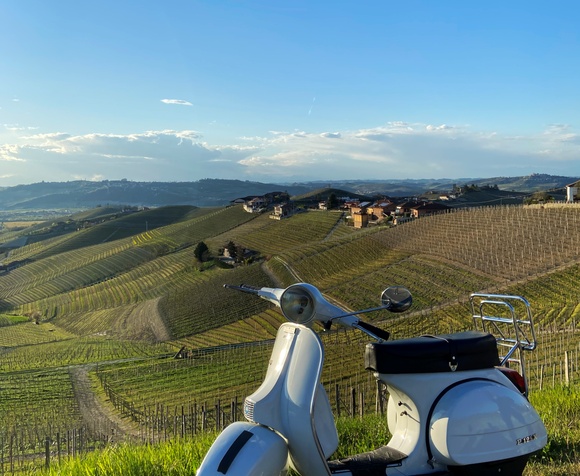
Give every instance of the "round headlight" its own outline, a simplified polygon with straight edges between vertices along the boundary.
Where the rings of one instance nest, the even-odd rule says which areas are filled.
[[[314,304],[314,300],[311,294],[303,287],[298,285],[296,286],[291,286],[284,291],[280,299],[280,307],[284,315],[289,321],[301,324],[306,324],[312,321],[315,313]]]

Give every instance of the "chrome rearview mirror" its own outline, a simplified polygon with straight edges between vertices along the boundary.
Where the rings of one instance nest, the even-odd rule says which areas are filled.
[[[381,296],[381,302],[385,309],[391,312],[398,313],[406,311],[412,305],[412,296],[409,290],[402,286],[391,286],[384,290]]]

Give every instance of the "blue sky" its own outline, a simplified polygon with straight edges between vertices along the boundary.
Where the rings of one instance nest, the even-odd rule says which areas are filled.
[[[308,180],[436,178],[466,178],[527,175],[535,172],[580,177],[580,3],[573,1],[363,1],[220,1],[0,0],[0,187],[43,181],[93,180],[186,181],[220,177],[273,182]]]

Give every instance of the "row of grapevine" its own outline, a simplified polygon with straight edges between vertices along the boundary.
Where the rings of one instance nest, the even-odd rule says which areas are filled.
[[[280,312],[276,308],[272,308],[250,317],[233,322],[232,324],[213,329],[197,334],[180,338],[173,341],[178,347],[185,347],[188,349],[196,349],[208,347],[227,345],[236,342],[242,343],[247,342],[263,341],[275,338],[279,325],[285,320]]]
[[[33,346],[16,346],[9,351],[0,353],[0,372],[15,375],[22,373],[24,383],[26,372],[39,371],[43,369],[60,369],[66,366],[89,364],[95,364],[102,362],[125,360],[140,360],[157,357],[161,355],[172,355],[176,352],[174,346],[167,343],[151,343],[128,340],[111,339],[104,336],[90,336],[79,338],[69,338],[65,340],[57,340],[50,342],[39,343]]]
[[[21,346],[27,346],[58,341],[74,338],[76,335],[50,323],[41,323],[37,324],[31,321],[27,321],[14,325],[0,327],[0,356],[4,355],[9,348],[12,353],[14,348]]]
[[[49,372],[43,369],[30,372],[3,372],[0,393],[0,428],[7,430],[18,428],[19,433],[27,436],[34,435],[41,428],[67,428],[81,423],[82,421],[73,392],[71,381],[67,369],[54,370]]]
[[[216,248],[225,244],[231,240],[247,248],[260,251],[264,255],[279,253],[284,249],[298,248],[310,243],[322,241],[334,227],[338,216],[335,212],[304,212],[287,219],[279,220],[271,220],[266,213],[259,216],[250,222],[224,234],[219,235],[208,241],[209,245]]]
[[[159,308],[162,315],[167,316],[172,335],[177,338],[201,332],[235,322],[245,317],[259,313],[267,307],[267,303],[261,299],[223,288],[223,284],[239,284],[244,283],[259,286],[272,286],[269,278],[262,270],[259,263],[230,270],[224,270],[212,273],[206,281],[192,286],[183,286],[177,290],[171,291],[161,299]]]
[[[503,206],[477,209],[468,209],[420,219],[374,235],[376,239],[383,241],[386,246],[410,251],[416,253],[427,253],[461,263],[475,270],[506,280],[522,278],[559,266],[568,264],[578,259],[577,251],[580,247],[580,238],[576,231],[580,225],[580,214],[577,208],[554,208],[546,209],[515,206]]]

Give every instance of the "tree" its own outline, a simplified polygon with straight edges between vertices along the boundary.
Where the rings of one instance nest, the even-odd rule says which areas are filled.
[[[337,197],[335,193],[331,193],[328,198],[326,202],[326,204],[328,209],[333,209],[337,207],[338,205],[338,201]]]
[[[226,246],[226,248],[230,257],[231,258],[235,260],[237,255],[237,248],[236,244],[232,241],[229,241]]]
[[[196,245],[196,246],[194,250],[194,255],[197,260],[201,262],[205,261],[208,258],[209,254],[209,249],[207,245],[202,241]]]
[[[545,191],[540,191],[532,194],[531,196],[524,200],[524,203],[529,204],[539,204],[554,201],[554,197],[547,192]]]
[[[237,245],[236,248],[236,255],[235,259],[237,263],[240,263],[244,261],[245,254],[246,250],[242,245]]]

